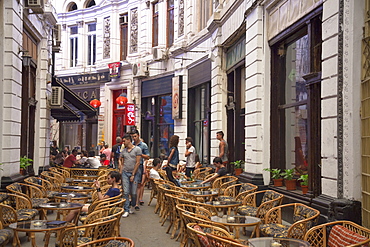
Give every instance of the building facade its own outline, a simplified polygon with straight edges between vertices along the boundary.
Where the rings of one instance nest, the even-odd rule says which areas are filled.
[[[287,191],[283,188],[273,188],[285,194],[288,200],[305,202],[319,208],[324,215],[330,215],[335,199],[347,199],[346,203],[353,204],[354,210],[361,215],[358,204],[362,202],[364,220],[368,218],[367,182],[366,118],[366,71],[367,57],[360,58],[367,48],[362,29],[366,30],[368,1],[330,0],[290,1],[268,0],[223,0],[215,1],[205,0],[115,1],[68,0],[55,2],[62,34],[61,53],[56,57],[57,77],[69,77],[110,72],[110,81],[100,81],[93,87],[98,89],[100,102],[98,128],[85,134],[94,136],[96,145],[102,140],[113,146],[115,137],[135,128],[140,129],[142,138],[149,144],[152,157],[167,157],[168,141],[173,134],[180,136],[180,155],[185,152],[185,138],[191,135],[203,163],[210,164],[219,151],[215,132],[223,130],[229,146],[229,161],[245,160],[245,168],[240,180],[251,181],[258,180],[261,184],[270,185],[270,176],[263,168],[295,169],[296,175],[309,174],[309,195],[302,195],[301,190]],[[123,124],[127,111],[126,107],[118,105],[115,99],[123,95],[135,108],[135,125]],[[108,66],[113,63],[119,63],[119,73]],[[89,88],[87,79],[84,88]],[[359,182],[362,177],[363,185]]]

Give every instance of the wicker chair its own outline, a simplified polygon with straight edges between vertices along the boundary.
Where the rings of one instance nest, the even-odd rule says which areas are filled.
[[[200,180],[205,180],[205,177],[209,175],[211,172],[213,168],[211,167],[203,167],[205,168],[200,168],[195,170],[193,174],[194,174],[194,178]]]
[[[0,247],[4,247],[12,238],[13,240],[13,231],[9,229],[4,229],[2,224],[0,220]]]
[[[316,225],[320,212],[317,210],[306,205],[299,203],[292,203],[278,206],[271,209],[266,213],[265,219],[265,223],[259,226],[261,233],[266,236],[273,237],[292,238],[299,239],[303,239],[307,230]],[[289,225],[285,225],[282,218],[283,212],[288,210],[293,208],[293,224]]]
[[[111,237],[109,238],[105,238],[97,240],[92,241],[81,245],[76,246],[79,247],[86,247],[97,246],[114,247],[121,246],[130,247],[134,247],[135,245],[133,240],[129,238],[121,237]]]
[[[84,222],[87,216],[88,215],[98,209],[102,209],[104,207],[114,206],[112,204],[116,202],[121,202],[122,196],[121,194],[114,197],[107,198],[102,200],[97,200],[93,202],[93,203],[89,205],[88,210],[87,212],[80,215],[79,220],[82,222]]]
[[[252,216],[256,217],[261,218],[262,222],[264,222],[265,215],[267,211],[274,207],[278,206],[282,203],[283,195],[272,190],[262,190],[264,191],[260,191],[252,193],[248,195],[243,199],[242,203],[243,205],[238,207],[236,210],[237,213],[241,215]],[[264,194],[260,203],[257,203],[257,197],[260,194]]]
[[[246,247],[247,245],[242,244],[235,240],[230,238],[218,236],[213,234],[206,233],[206,236],[210,245],[210,246],[225,247]]]
[[[370,230],[355,223],[350,221],[336,221],[332,222],[326,223],[310,228],[304,236],[304,240],[310,243],[312,247],[324,247],[329,246],[327,242],[335,240],[338,237],[343,241],[345,237],[349,236],[351,238],[356,241],[349,244],[345,244],[340,246],[349,246],[353,247],[358,246],[367,246],[370,242]],[[346,242],[349,243],[350,241]]]
[[[21,221],[25,221],[32,220],[38,215],[38,211],[35,209],[31,209],[31,204],[28,199],[18,195],[15,195],[9,194],[11,202],[11,205],[0,204],[0,220],[3,226],[6,227],[13,223],[15,223]]]
[[[222,195],[224,190],[225,189],[229,186],[235,183],[238,179],[237,177],[231,176],[223,176],[215,179],[212,183],[212,190],[217,190],[219,193],[219,195]]]
[[[59,191],[54,189],[54,187],[51,182],[42,178],[33,176],[31,177],[26,178],[23,180],[27,183],[37,187],[44,193],[44,197],[48,198],[50,200],[54,200],[54,196],[59,193],[61,192]]]
[[[232,235],[227,231],[223,229],[209,224],[193,223],[187,223],[187,228],[189,236],[194,242],[193,244],[197,247],[207,246],[206,242],[208,242],[208,238],[206,237],[206,233],[210,233],[215,235],[222,236],[229,238],[232,238]]]
[[[255,192],[258,188],[258,186],[250,183],[244,183],[242,184],[236,184],[228,186],[224,191],[224,193],[223,195],[218,197],[218,200],[221,201],[241,201],[249,194]]]
[[[63,229],[59,235],[58,242],[58,247],[69,247],[81,245],[90,242],[94,240],[99,239],[110,237],[113,237],[114,231],[114,226],[117,220],[116,218],[112,218],[114,219],[100,221],[95,223],[78,226],[70,227]],[[80,229],[84,229],[82,237],[78,235]]]

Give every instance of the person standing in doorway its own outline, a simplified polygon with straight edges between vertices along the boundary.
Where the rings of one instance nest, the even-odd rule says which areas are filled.
[[[166,174],[168,179],[175,184],[175,185],[180,186],[179,182],[173,177],[173,172],[178,170],[180,168],[179,161],[179,153],[178,149],[179,137],[180,136],[174,135],[170,137],[170,148],[168,158],[168,162],[166,167],[165,168]]]
[[[123,145],[126,147],[121,151],[121,156],[119,162],[119,170],[122,175],[122,183],[125,201],[124,206],[124,213],[121,217],[128,217],[130,213],[134,213],[134,211],[130,208],[136,206],[137,194],[137,188],[138,180],[136,180],[137,176],[135,176],[139,168],[142,152],[140,148],[132,144],[132,139],[130,134],[126,134],[123,138]],[[130,194],[131,196],[131,202],[130,199]]]
[[[146,174],[144,165],[144,160],[148,160],[150,158],[149,153],[149,149],[146,143],[144,142],[140,139],[140,135],[138,130],[135,130],[131,132],[131,136],[133,140],[133,145],[141,148],[142,152],[142,156],[141,156],[139,169],[136,176],[137,176],[137,180],[139,181],[137,188],[137,201],[135,206],[135,210],[138,211],[140,210],[139,204],[142,205],[145,203],[142,200],[144,191],[144,187],[146,179]]]
[[[186,144],[186,149],[185,153],[186,161],[186,170],[185,172],[186,176],[190,178],[192,175],[194,171],[195,167],[195,157],[196,153],[195,148],[192,144],[193,144],[193,140],[191,137],[187,137],[185,140]]]
[[[223,131],[219,131],[217,132],[216,133],[216,138],[220,141],[219,146],[219,157],[221,158],[222,162],[226,168],[228,164],[228,145],[226,141],[224,139],[224,135]],[[216,173],[217,171],[219,169],[216,169]]]
[[[116,143],[112,148],[111,159],[111,163],[114,169],[118,168],[118,163],[120,156],[121,149],[122,143],[122,138],[118,136],[117,138],[116,136]]]

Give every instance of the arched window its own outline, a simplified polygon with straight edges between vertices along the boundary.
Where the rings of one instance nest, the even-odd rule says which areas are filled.
[[[77,4],[73,2],[72,2],[68,5],[67,12],[70,12],[78,9],[77,6]]]
[[[88,8],[96,5],[95,0],[89,0],[86,5],[86,8]]]

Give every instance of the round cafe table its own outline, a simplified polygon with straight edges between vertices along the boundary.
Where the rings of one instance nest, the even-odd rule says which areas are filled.
[[[54,197],[56,200],[56,202],[66,201],[68,195],[72,195],[71,196],[70,198],[71,202],[77,201],[81,202],[86,203],[89,198],[90,197],[86,194],[82,193],[78,193],[70,192],[72,193],[60,192],[62,193],[55,194]]]
[[[58,211],[56,220],[60,220],[60,214],[66,215],[64,214],[68,213],[71,210],[80,209],[85,205],[80,203],[76,203],[70,202],[72,203],[64,202],[51,202],[53,203],[48,203],[40,204],[39,208],[43,209],[43,219],[47,219],[46,213],[45,210],[54,210]],[[79,213],[75,219],[75,220],[74,224],[77,225],[79,216]]]
[[[254,229],[250,237],[253,237],[255,232],[257,237],[259,237],[259,224],[261,223],[261,219],[256,217],[250,216],[230,215],[223,215],[223,217],[215,216],[211,216],[211,221],[215,222],[220,223],[226,226],[230,229],[230,233],[234,231],[235,235],[235,238],[238,239],[240,238],[240,227],[254,227]],[[260,247],[260,245],[256,245],[258,246]]]
[[[211,184],[210,183],[200,184],[200,182],[193,182],[195,183],[191,183],[181,184],[180,187],[185,189],[189,191],[194,190],[205,190],[211,187]]]
[[[188,194],[189,192],[191,198],[195,201],[205,202],[206,201],[213,201],[215,197],[219,196],[218,195],[218,192],[216,191],[202,190],[204,191],[198,190],[200,191],[188,191]]]
[[[63,221],[58,221],[60,222],[55,221],[39,220],[33,220],[31,221],[23,221],[15,223],[10,224],[9,227],[10,228],[14,230],[13,247],[18,246],[16,245],[21,246],[20,241],[18,236],[18,232],[26,232],[30,233],[31,243],[32,243],[32,247],[37,247],[35,239],[35,233],[40,232],[46,232],[46,235],[45,242],[44,246],[47,247],[49,244],[50,233],[53,231],[59,231],[64,228],[73,224]]]
[[[61,187],[61,189],[63,192],[79,192],[88,193],[95,190],[95,189],[91,187],[81,186],[65,186]]]
[[[289,238],[281,238],[265,237],[257,238],[259,237],[255,238],[248,239],[248,243],[250,247],[310,247],[310,243],[307,242],[302,240]]]
[[[238,201],[212,201],[210,202],[205,202],[205,204],[213,206],[214,208],[222,210],[223,215],[230,215],[232,209],[241,205],[242,205],[242,202]]]

